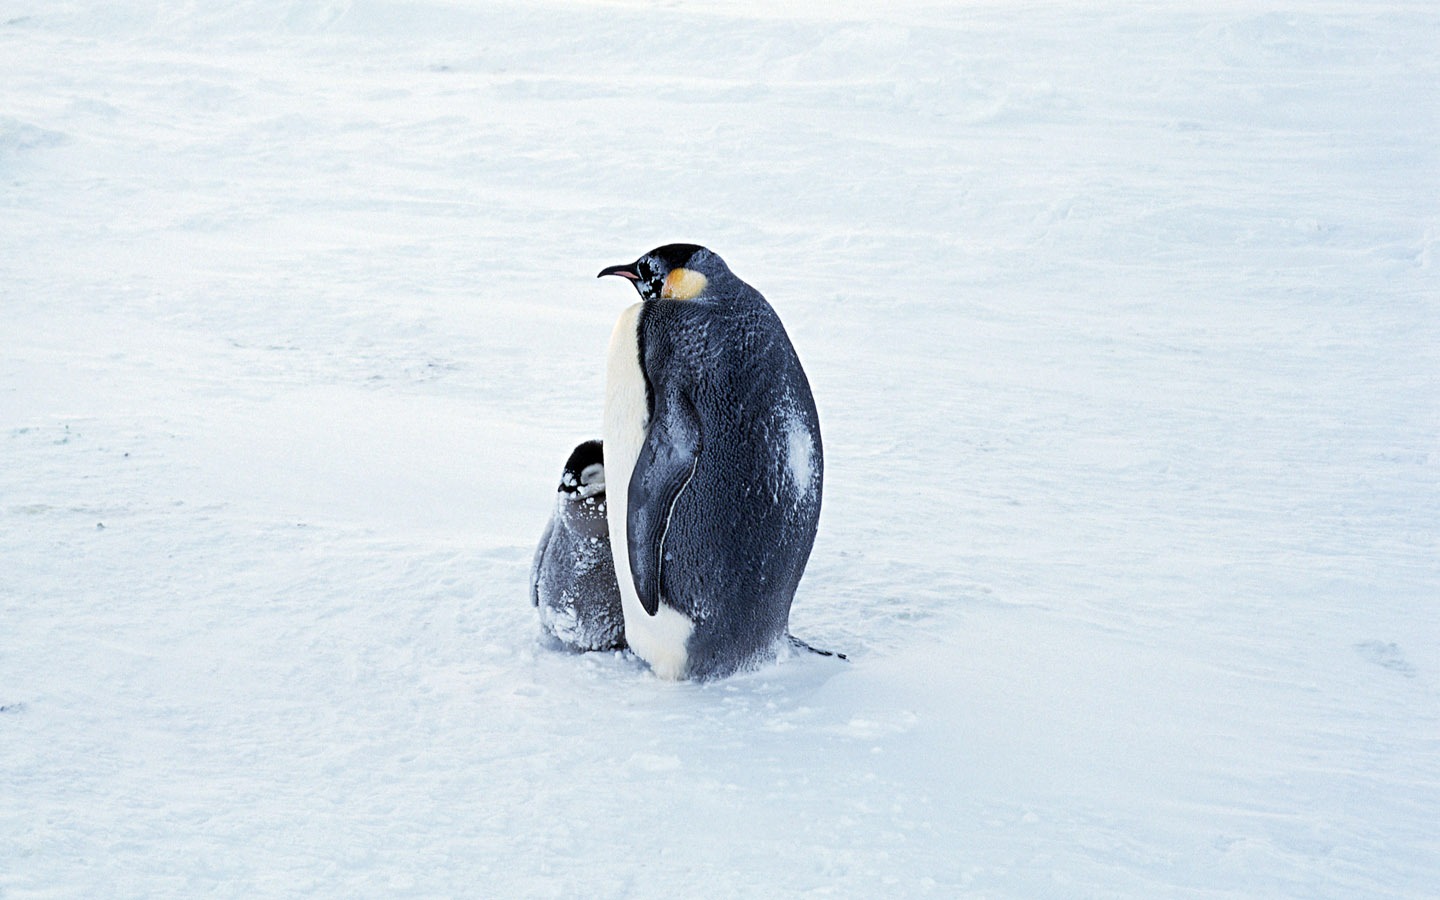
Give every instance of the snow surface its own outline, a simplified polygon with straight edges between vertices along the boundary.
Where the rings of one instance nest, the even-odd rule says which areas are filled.
[[[1440,887],[1440,15],[1433,2],[812,4],[585,3],[8,0],[0,25],[0,896],[27,897],[849,896],[1422,897]],[[593,273],[671,240],[710,245],[779,310],[807,367],[824,425],[827,479],[820,535],[791,619],[796,635],[850,654],[850,663],[806,655],[714,685],[663,684],[632,658],[544,650],[526,593],[527,571],[569,449],[600,431],[607,334],[627,302]]]

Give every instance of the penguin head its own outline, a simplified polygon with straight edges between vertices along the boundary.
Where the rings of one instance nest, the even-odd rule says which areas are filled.
[[[605,482],[603,458],[603,442],[599,440],[589,440],[578,445],[567,460],[558,490],[573,500],[584,500],[605,492]]]
[[[643,255],[634,262],[605,268],[596,276],[617,275],[631,280],[643,300],[647,302],[663,299],[685,301],[701,298],[710,282],[729,271],[723,260],[707,248],[692,244],[670,244],[655,249]]]

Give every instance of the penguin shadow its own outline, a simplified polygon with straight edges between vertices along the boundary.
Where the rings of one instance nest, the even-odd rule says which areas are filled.
[[[537,609],[540,627],[539,646],[548,651],[566,654],[612,652],[647,666],[625,643],[623,609],[608,529],[603,441],[594,439],[577,444],[563,466],[551,515],[533,557],[529,582],[531,605]],[[817,647],[789,633],[776,649],[776,662],[781,665],[801,659],[824,659],[848,663],[849,657],[843,652]]]

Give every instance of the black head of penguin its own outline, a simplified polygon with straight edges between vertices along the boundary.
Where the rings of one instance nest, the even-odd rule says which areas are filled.
[[[700,298],[712,281],[734,278],[723,260],[707,248],[695,244],[676,243],[659,247],[643,255],[634,262],[605,268],[596,276],[616,275],[631,280],[643,300],[648,302],[662,299],[693,300]]]
[[[571,529],[579,535],[607,540],[605,477],[603,459],[603,443],[599,440],[591,440],[582,443],[575,448],[565,465],[557,492],[563,501],[559,509]]]

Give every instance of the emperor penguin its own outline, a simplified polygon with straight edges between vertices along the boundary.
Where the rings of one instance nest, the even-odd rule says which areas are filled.
[[[556,495],[554,510],[533,558],[530,583],[532,605],[537,607],[543,631],[565,648],[578,651],[618,649],[624,646],[623,619],[607,524],[607,503],[602,441],[590,440],[578,445],[567,460]]]
[[[631,280],[641,300],[621,313],[608,348],[604,440],[609,497],[609,530],[628,646],[662,678],[704,680],[726,676],[771,661],[786,640],[790,606],[813,545],[821,506],[823,457],[818,415],[806,375],[780,319],[762,294],[733,274],[719,255],[696,244],[670,244],[598,273]]]

